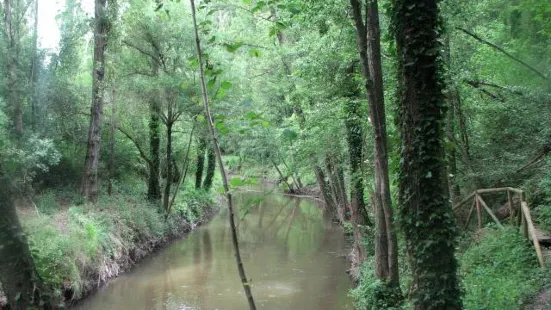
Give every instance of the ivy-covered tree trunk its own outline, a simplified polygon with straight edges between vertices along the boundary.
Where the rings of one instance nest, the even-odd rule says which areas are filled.
[[[438,0],[393,0],[393,23],[396,39],[399,64],[400,98],[399,118],[401,130],[402,147],[399,180],[399,193],[401,217],[413,275],[411,298],[417,310],[435,309],[462,309],[462,304],[457,274],[457,262],[454,255],[456,233],[454,216],[449,202],[445,180],[446,176],[445,155],[444,147],[445,101],[439,61],[441,47],[439,33],[440,29]]]
[[[0,178],[0,219],[0,281],[7,298],[9,306],[13,309],[19,309],[23,310],[36,308],[45,309],[51,308],[45,295],[41,296],[43,288],[35,268],[26,238],[18,218],[9,185],[2,175]]]
[[[205,153],[207,146],[207,142],[205,138],[206,137],[199,137],[198,139],[197,152],[196,164],[195,181],[195,188],[197,189],[201,188],[203,179],[204,166],[205,162]]]
[[[209,147],[207,151],[207,166],[205,178],[203,182],[203,187],[207,192],[211,189],[215,172],[216,166],[216,158],[213,147]]]
[[[161,196],[160,181],[160,145],[161,141],[160,136],[160,113],[161,113],[159,100],[157,92],[153,92],[153,97],[149,102],[149,135],[150,153],[149,157],[150,159],[149,163],[148,188],[148,200],[155,202],[160,200]],[[152,73],[156,78],[159,74],[159,66],[157,62],[153,60],[152,63],[153,68]]]
[[[363,154],[364,134],[361,118],[359,102],[352,99],[345,104],[346,122],[345,120],[350,167],[350,202],[349,209],[350,215],[355,227],[354,232],[359,261],[365,260],[365,252],[361,244],[364,235],[360,226],[366,226],[369,222],[367,215],[364,197],[364,189],[362,169],[361,170]]]
[[[399,289],[399,281],[397,240],[394,228],[390,190],[386,122],[380,44],[380,31],[378,9],[378,2],[374,0],[366,1],[363,11],[362,4],[357,0],[350,0],[353,12],[353,17],[356,28],[358,48],[363,75],[365,79],[365,87],[368,101],[369,112],[373,128],[372,132],[374,144],[374,173],[375,191],[373,196],[376,229],[375,244],[375,272],[377,277],[385,282],[391,287]],[[364,23],[362,12],[366,14]]]
[[[98,171],[100,155],[101,135],[101,129],[103,114],[104,97],[105,57],[105,51],[107,47],[109,28],[109,24],[106,7],[107,0],[95,0],[95,15],[93,73],[92,98],[91,116],[88,137],[87,152],[85,160],[81,189],[81,194],[87,198],[90,202],[95,203],[98,197]]]

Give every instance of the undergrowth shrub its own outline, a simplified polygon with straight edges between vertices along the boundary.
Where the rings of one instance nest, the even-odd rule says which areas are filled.
[[[401,292],[395,289],[390,288],[384,284],[381,280],[375,278],[374,269],[374,256],[369,254],[369,258],[362,264],[357,286],[350,291],[349,296],[353,299],[354,303],[355,309],[360,310],[372,310],[387,309],[391,310],[406,309],[410,309],[410,304],[404,301],[403,295],[407,293],[407,285],[410,281],[410,274],[405,260],[401,259],[399,261],[401,280]]]
[[[74,259],[74,245],[70,239],[60,234],[58,229],[51,224],[51,217],[42,215],[25,221],[25,227],[28,234],[29,244],[36,268],[42,279],[44,284],[52,288],[55,296],[57,297],[61,296],[61,289],[64,285],[66,280],[69,280],[78,286],[80,282],[80,275]]]
[[[465,309],[521,309],[523,304],[542,287],[543,282],[541,269],[539,269],[534,249],[528,241],[519,234],[516,228],[508,227],[504,230],[492,227],[485,228],[479,240],[474,240],[460,257],[460,270],[464,292],[464,303]]]
[[[59,205],[56,197],[56,193],[53,191],[49,191],[38,197],[36,204],[39,211],[39,212],[47,214],[51,214],[58,210]]]

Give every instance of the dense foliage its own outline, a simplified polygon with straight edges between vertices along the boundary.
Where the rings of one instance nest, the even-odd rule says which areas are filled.
[[[412,1],[197,0],[197,17],[206,81],[218,142],[231,176],[231,190],[266,178],[275,181],[281,189],[294,194],[318,194],[334,217],[354,234],[352,279],[359,285],[352,294],[358,309],[381,309],[406,296],[405,308],[425,299],[434,308],[449,295],[457,301],[456,268],[462,284],[464,308],[505,309],[523,302],[541,288],[530,249],[513,233],[498,234],[491,230],[458,256],[454,256],[458,231],[450,206],[477,188],[512,186],[526,189],[530,206],[537,206],[536,221],[541,228],[551,230],[551,127],[550,90],[551,2],[544,0]],[[64,0],[56,17],[61,34],[57,49],[42,48],[43,30],[34,26],[38,12],[49,0],[4,0],[0,6],[0,176],[10,187],[9,209],[17,208],[38,273],[56,297],[70,286],[75,298],[85,289],[87,275],[97,272],[102,255],[116,256],[141,242],[168,237],[179,219],[194,222],[222,188],[215,174],[217,164],[201,100],[199,68],[189,2],[173,0],[98,0],[105,8],[98,19],[89,8],[93,0]],[[380,58],[382,113],[367,108],[375,70],[361,60]],[[373,39],[373,2],[379,19],[381,51],[373,51],[374,44],[356,41],[363,28]],[[381,265],[396,269],[393,262],[399,261],[401,293],[384,288],[398,277],[381,271]],[[98,180],[97,200],[82,189],[93,174]],[[409,89],[417,89],[419,109],[407,111]],[[429,292],[431,285],[441,280],[449,284],[448,292]],[[92,170],[85,167],[93,144],[98,160]],[[440,262],[449,272],[436,276],[429,272]],[[409,51],[402,46],[412,37],[420,44]],[[506,274],[488,267],[492,263],[508,266]],[[392,244],[383,252],[372,249],[383,245],[382,238]],[[388,263],[378,264],[382,252],[389,254]],[[99,111],[92,104],[100,95],[103,102]],[[90,119],[100,122],[94,137]],[[495,206],[505,203],[501,197],[488,202]],[[373,124],[385,125],[383,142],[377,140],[383,130]],[[393,211],[400,217],[396,223],[387,215]],[[520,285],[519,291],[508,296],[504,293]],[[389,206],[385,215],[377,205]],[[385,169],[386,179],[377,179]],[[393,252],[392,243],[402,245]],[[440,261],[442,249],[447,261]]]

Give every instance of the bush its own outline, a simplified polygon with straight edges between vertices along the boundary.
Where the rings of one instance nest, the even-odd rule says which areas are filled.
[[[38,209],[41,213],[50,214],[54,213],[58,209],[59,205],[56,197],[56,193],[52,191],[49,191],[44,194],[38,197],[36,204]]]
[[[362,264],[360,278],[357,286],[350,291],[350,297],[353,299],[356,310],[403,309],[408,309],[408,305],[406,303],[402,303],[403,299],[401,292],[398,290],[392,289],[387,286],[381,281],[375,278],[374,273],[374,260],[372,255],[367,261]]]
[[[530,243],[518,233],[517,229],[509,227],[504,230],[490,227],[485,229],[480,239],[474,242],[460,257],[460,271],[465,292],[463,297],[465,309],[522,309],[521,305],[541,288],[543,284],[543,275],[538,265],[534,250]]]

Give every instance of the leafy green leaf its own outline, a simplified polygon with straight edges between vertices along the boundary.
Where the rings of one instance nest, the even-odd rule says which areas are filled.
[[[238,42],[231,44],[227,43],[223,44],[223,45],[227,51],[231,53],[235,53],[238,49],[244,45],[244,43],[242,42]]]
[[[261,57],[261,53],[259,49],[253,48],[255,49],[250,49],[248,52],[249,55],[253,57]]]
[[[221,84],[221,88],[225,90],[227,90],[231,89],[231,88],[233,84],[231,82],[227,81],[223,81]]]
[[[230,185],[233,187],[237,187],[241,186],[245,184],[241,178],[239,177],[235,177],[230,180]]]

